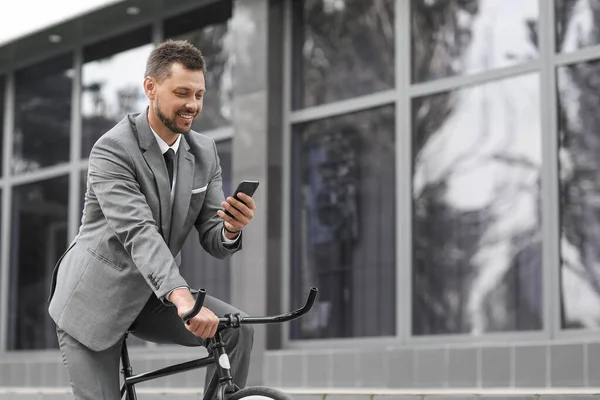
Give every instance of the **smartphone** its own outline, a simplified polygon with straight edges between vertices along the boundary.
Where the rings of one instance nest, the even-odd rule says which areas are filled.
[[[243,201],[237,197],[240,192],[252,197],[259,185],[259,181],[242,180],[238,185],[232,197],[243,203]],[[223,210],[228,216],[233,217],[227,210]]]

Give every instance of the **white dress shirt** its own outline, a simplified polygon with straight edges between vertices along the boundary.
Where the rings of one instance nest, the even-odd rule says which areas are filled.
[[[176,156],[180,144],[181,138],[181,134],[178,134],[176,140],[172,146],[169,146],[150,126],[150,128],[156,139],[162,154],[166,153],[170,149],[172,149]],[[178,167],[178,163],[174,161],[173,170],[173,181],[171,189],[171,203],[173,203],[174,197],[174,190],[176,182],[177,176]],[[224,244],[233,244],[237,242],[241,235],[239,235],[234,239],[228,239],[225,235],[225,231],[226,230],[222,229],[222,238]],[[184,288],[190,289],[189,287],[185,287],[177,287],[167,294],[166,299],[169,302],[169,297],[172,292],[177,289]]]
[[[181,138],[181,134],[178,134],[176,140],[172,146],[170,146],[150,127],[151,130],[156,139],[162,154],[166,153],[170,149],[172,149],[176,156],[180,144]],[[173,172],[173,181],[171,189],[171,203],[174,199],[174,190],[176,182],[177,176],[178,167],[178,163],[174,161]],[[223,244],[231,244],[235,243],[238,239],[240,235],[239,235],[234,239],[229,239],[225,236],[225,232],[223,228],[222,232]]]

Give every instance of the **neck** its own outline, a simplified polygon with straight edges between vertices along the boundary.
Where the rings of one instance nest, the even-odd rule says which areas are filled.
[[[149,107],[148,114],[148,120],[151,127],[158,135],[162,139],[170,146],[174,144],[179,134],[173,132],[167,128],[154,112],[153,107]]]

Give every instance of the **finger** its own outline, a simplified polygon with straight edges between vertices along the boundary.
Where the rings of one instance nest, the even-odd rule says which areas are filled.
[[[216,332],[216,326],[218,326],[219,319],[216,316],[212,311],[206,308],[202,308],[201,313],[204,319],[205,323],[205,331],[203,332],[204,338],[210,338],[214,336]],[[214,324],[216,320],[216,325]]]
[[[241,213],[247,218],[250,219],[253,217],[253,207],[252,209],[250,208],[242,201],[237,200],[231,197],[229,197],[228,199],[227,197],[227,202],[232,205]],[[245,195],[240,193],[238,196],[242,197],[242,195],[251,200],[254,208],[254,203],[251,197]]]
[[[207,323],[203,324],[203,328],[201,333],[200,336],[201,337],[204,339],[211,338],[210,333],[212,329],[211,323],[210,325],[208,322],[209,321],[204,321]]]
[[[237,209],[242,213],[246,215],[250,210],[246,204],[242,201],[232,197],[227,197],[226,201]],[[241,193],[237,195],[241,198]]]
[[[230,231],[234,232],[242,230],[245,226],[245,225],[234,219],[225,214],[223,211],[219,210],[220,211],[217,211],[218,216],[222,218],[224,221],[225,228],[226,228]]]
[[[246,218],[244,214],[242,213],[240,209],[228,202],[222,202],[222,204],[223,208],[227,210],[229,213],[233,215],[235,219],[243,223],[244,223]]]
[[[195,320],[193,319],[192,319],[185,324],[186,329],[192,333],[195,334],[195,330],[197,329],[197,324]]]
[[[255,210],[256,208],[255,202],[253,198],[244,193],[239,193],[238,196],[245,204],[250,210]]]
[[[238,221],[234,218],[228,215],[222,210],[218,210],[217,213],[217,215],[225,221],[231,224],[232,225],[236,224]]]
[[[205,328],[205,327],[202,320],[200,319],[200,315],[199,315],[193,319],[195,319],[195,321],[194,328],[192,332],[195,336],[202,337],[202,334]]]
[[[233,233],[236,233],[242,230],[243,228],[243,226],[239,225],[240,226],[235,226],[227,222],[224,222],[224,225],[226,229]]]
[[[247,218],[237,210],[229,203],[223,202],[222,205],[233,217],[226,214],[224,210],[217,211],[218,215],[222,217],[225,221],[230,223],[234,228],[234,230],[239,230],[246,226],[248,222]]]

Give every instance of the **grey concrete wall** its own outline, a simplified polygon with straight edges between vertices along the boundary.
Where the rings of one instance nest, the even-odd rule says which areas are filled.
[[[353,393],[348,391],[303,393],[295,391],[285,393],[297,400],[476,400],[536,400],[540,399],[555,400],[594,400],[600,398],[600,395],[589,391],[585,392],[577,391],[545,391],[541,393],[531,392],[520,392],[516,391],[506,392],[501,391],[477,393],[446,391],[448,392],[391,392],[387,393],[381,392],[370,392]],[[21,400],[66,400],[71,398],[66,389],[60,390],[9,390],[0,390],[0,400],[16,399]],[[202,398],[200,391],[182,390],[178,391],[170,390],[138,389],[138,396],[146,400],[189,400]]]
[[[465,346],[397,348],[366,348],[359,346],[353,349],[275,351],[267,353],[265,364],[265,379],[267,384],[279,387],[330,388],[439,388],[575,388],[598,387],[600,383],[600,343],[577,343],[559,344],[481,345]]]

